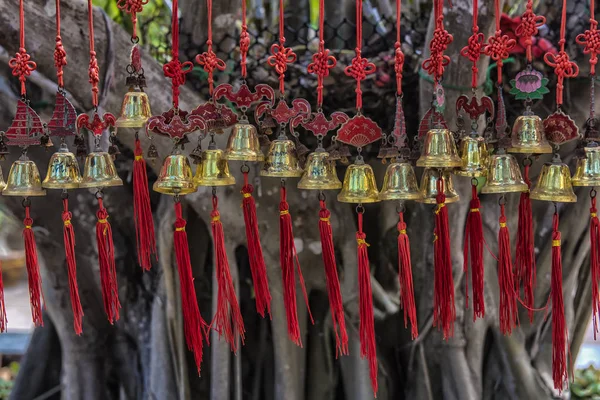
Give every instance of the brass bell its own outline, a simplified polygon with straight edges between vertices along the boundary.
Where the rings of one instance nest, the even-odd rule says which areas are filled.
[[[6,185],[2,192],[3,195],[8,196],[19,196],[23,197],[38,196],[46,196],[46,191],[42,188],[40,175],[38,169],[34,162],[28,159],[26,155],[22,155],[21,158],[13,163],[10,169]]]
[[[228,140],[225,152],[225,158],[229,160],[255,162],[264,160],[264,155],[260,148],[260,144],[256,128],[251,124],[246,121],[243,121],[234,125]]]
[[[572,187],[570,171],[567,165],[561,162],[558,158],[550,162],[544,163],[538,179],[536,187],[531,191],[530,198],[536,200],[558,202],[576,202],[577,198]]]
[[[421,167],[442,168],[451,168],[460,167],[462,164],[462,160],[458,155],[456,145],[452,133],[447,129],[436,129],[438,128],[428,130],[423,143],[423,151],[417,162],[417,166]]]
[[[445,196],[446,196],[445,203],[452,203],[456,202],[460,199],[459,195],[454,188],[452,177],[450,170],[442,170],[431,168],[426,168],[423,173],[421,180],[421,192],[422,198],[416,201],[427,204],[436,204],[438,199],[436,199],[438,192],[437,188],[438,181],[441,175]]]
[[[489,162],[489,155],[487,145],[482,137],[478,136],[464,136],[461,140],[459,154],[463,164],[453,172],[458,176],[476,177],[486,176]]]
[[[356,163],[349,165],[345,174],[342,189],[337,197],[338,202],[351,203],[370,203],[379,202],[379,194],[373,169],[371,166],[361,161]]]
[[[585,186],[589,187],[596,186],[600,186],[600,146],[596,145],[597,146],[589,146],[584,148],[585,156],[584,158],[579,158],[577,162],[575,173],[571,180],[573,186]]]
[[[271,142],[263,167],[260,173],[260,176],[285,178],[290,177],[301,177],[304,172],[300,166],[296,152],[295,146],[293,141],[281,137]]]
[[[116,186],[121,186],[123,183],[117,174],[113,159],[109,153],[101,151],[94,151],[96,152],[89,153],[86,158],[83,175],[79,187],[82,188],[100,188]]]
[[[69,151],[66,144],[62,143],[58,151],[53,154],[49,162],[46,177],[42,183],[42,187],[49,189],[72,189],[79,188],[81,181],[81,177],[78,163],[74,154]]]
[[[151,112],[149,99],[146,93],[142,91],[138,91],[133,88],[133,86],[130,86],[128,92],[126,93],[122,104],[120,117],[117,119],[116,123],[117,127],[128,128],[140,128],[145,126],[147,120],[152,116]]]
[[[529,190],[528,186],[524,181],[521,174],[517,160],[513,155],[501,151],[491,156],[490,159],[486,182],[481,191],[484,194],[500,194],[514,192],[524,192]]]
[[[513,126],[511,136],[511,145],[508,149],[508,152],[514,153],[535,154],[541,154],[552,153],[552,148],[545,136],[542,119],[538,116],[531,114],[526,114],[518,117]]]
[[[191,166],[188,157],[182,154],[179,151],[166,157],[161,167],[157,180],[153,186],[153,190],[157,192],[169,195],[184,195],[195,192],[197,189],[194,181]]]
[[[410,163],[403,161],[395,161],[388,166],[385,174],[382,189],[379,195],[379,200],[418,200],[422,199],[422,194],[419,190],[414,170]]]
[[[202,158],[196,170],[196,173],[194,177],[194,183],[198,186],[229,186],[235,184],[235,177],[230,174],[227,161],[224,157],[224,152],[219,149],[209,148],[202,153]]]
[[[342,188],[342,183],[338,178],[335,166],[335,161],[329,158],[329,153],[321,149],[308,155],[304,173],[298,184],[299,189],[327,190],[334,189],[338,189]]]
[[[0,165],[0,192],[6,187],[6,183],[4,179],[2,169]]]

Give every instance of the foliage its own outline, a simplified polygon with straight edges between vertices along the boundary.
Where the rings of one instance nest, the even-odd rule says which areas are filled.
[[[14,380],[18,373],[20,365],[18,362],[12,362],[8,365],[0,369],[0,400],[4,400],[9,398],[11,392],[14,384]]]
[[[591,365],[584,369],[579,369],[575,371],[574,381],[570,386],[571,392],[574,400],[582,400],[586,399],[600,400],[600,370]]]

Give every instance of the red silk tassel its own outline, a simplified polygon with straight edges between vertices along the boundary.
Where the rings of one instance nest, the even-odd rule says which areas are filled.
[[[28,280],[32,318],[35,326],[43,326],[42,309],[42,293],[41,278],[38,261],[35,238],[32,228],[33,221],[30,215],[30,205],[25,205],[25,214],[23,234],[25,246],[26,260],[26,267],[28,276]]]
[[[179,276],[184,326],[184,333],[188,349],[193,352],[197,368],[198,374],[200,374],[203,352],[203,340],[205,336],[208,341],[206,334],[206,323],[202,318],[199,309],[194,285],[188,243],[187,234],[185,230],[186,222],[182,215],[182,209],[180,201],[176,201],[175,206],[176,217],[174,235],[174,247]]]
[[[598,326],[600,315],[600,296],[599,292],[600,276],[600,223],[597,214],[595,192],[594,190],[591,194],[590,223],[590,240],[591,244],[590,259],[590,263],[592,291],[592,304],[593,310],[592,314],[593,320],[593,325],[594,339],[595,341],[598,330]]]
[[[211,223],[216,261],[216,272],[218,288],[217,311],[211,324],[215,326],[215,329],[220,336],[225,336],[225,340],[229,343],[232,351],[237,352],[236,338],[239,336],[243,345],[245,329],[230,271],[230,269],[225,247],[224,233],[218,209],[218,198],[214,194],[212,198],[213,205],[213,209],[211,213]]]
[[[248,181],[248,172],[244,170],[244,185],[242,188],[243,199],[242,204],[245,226],[250,267],[254,286],[255,298],[257,312],[264,318],[266,312],[271,316],[271,298],[267,276],[266,268],[261,245],[257,218],[255,201],[252,195],[254,188]]]
[[[566,349],[568,332],[566,325],[564,307],[562,281],[561,237],[561,233],[558,229],[559,223],[559,217],[557,212],[555,211],[553,218],[552,247],[551,297],[552,305],[552,364],[554,388],[561,391],[568,380]]]
[[[314,325],[314,321],[310,309],[305,285],[298,258],[294,241],[292,221],[289,212],[289,206],[286,199],[286,188],[282,185],[280,193],[280,219],[279,223],[280,231],[280,263],[282,270],[284,298],[284,303],[286,311],[288,334],[293,342],[297,345],[302,347],[300,331],[297,313],[296,294],[295,268],[297,269],[300,283],[303,293],[309,316]]]
[[[436,195],[437,208],[435,212],[434,251],[434,304],[433,325],[442,330],[444,339],[452,338],[454,331],[454,322],[456,317],[454,287],[452,271],[452,264],[449,231],[448,212],[445,202],[444,183],[441,177],[437,182],[437,197]]]
[[[518,216],[518,227],[516,249],[516,273],[518,281],[518,288],[523,281],[524,298],[524,302],[528,311],[530,321],[532,324],[534,317],[534,289],[536,277],[536,266],[534,241],[533,220],[530,194],[529,190],[521,193],[520,198]],[[531,182],[529,178],[529,172],[530,164],[524,165],[524,180],[531,189]]]
[[[319,223],[319,228],[322,250],[322,256],[325,269],[326,283],[330,306],[332,321],[336,339],[336,357],[340,354],[345,355],[349,354],[348,343],[348,337],[345,324],[345,319],[339,279],[337,270],[330,217],[331,213],[326,206],[325,200],[320,200]]]
[[[7,327],[7,317],[5,305],[4,294],[4,288],[2,276],[1,263],[0,264],[0,332],[5,332]]]
[[[96,214],[98,220],[96,226],[96,236],[99,260],[99,265],[104,308],[111,325],[119,319],[119,310],[121,307],[118,296],[118,288],[114,255],[114,246],[111,226],[108,220],[108,213],[103,204],[103,199],[99,196],[98,201],[99,208]]]
[[[369,364],[371,384],[375,397],[378,390],[378,382],[377,378],[378,372],[378,366],[376,350],[374,323],[374,315],[370,271],[370,265],[367,248],[369,245],[366,241],[366,235],[363,231],[363,212],[358,212],[358,230],[356,234],[357,244],[359,296],[359,330],[361,353],[361,358],[367,358]]]
[[[468,215],[465,230],[464,247],[463,251],[464,259],[463,267],[465,275],[465,280],[466,306],[468,309],[469,303],[468,275],[469,259],[471,264],[473,299],[473,322],[477,319],[485,317],[484,286],[484,266],[483,259],[484,241],[482,219],[480,209],[480,202],[477,192],[477,183],[472,183],[472,198],[470,202],[470,211]]]
[[[133,197],[134,215],[138,261],[139,265],[145,270],[150,270],[152,263],[152,254],[156,259],[157,255],[154,226],[149,194],[147,173],[146,170],[146,163],[143,157],[143,152],[140,141],[136,133],[133,168]]]
[[[406,329],[408,320],[410,320],[411,328],[411,336],[414,341],[418,336],[418,329],[414,293],[409,239],[406,231],[407,226],[404,220],[404,212],[399,212],[399,220],[397,227],[399,233],[398,238],[399,281],[400,285],[400,297],[401,303],[404,313],[404,323]]]
[[[69,211],[67,198],[63,198],[63,210],[62,214],[63,226],[63,236],[67,267],[70,292],[70,297],[73,315],[74,325],[74,331],[79,336],[82,332],[82,322],[83,312],[78,291],[78,286],[76,274],[75,241],[74,229],[71,221],[72,217],[72,213]]]
[[[504,204],[500,204],[500,210],[498,244],[499,249],[498,260],[498,276],[500,297],[499,304],[499,309],[500,331],[505,335],[510,335],[513,328],[518,324],[517,301],[514,287],[513,268],[511,256],[510,240],[510,236],[506,220]]]

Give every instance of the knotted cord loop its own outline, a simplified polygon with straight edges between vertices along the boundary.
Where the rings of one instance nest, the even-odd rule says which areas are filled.
[[[247,55],[249,50],[250,42],[250,36],[248,32],[247,21],[246,0],[242,0],[242,24],[239,43],[241,56],[241,75],[244,80],[247,76]]]
[[[308,65],[307,69],[309,73],[317,75],[317,104],[319,108],[322,107],[323,99],[323,82],[325,77],[329,76],[329,70],[337,65],[337,59],[331,54],[329,49],[325,49],[324,34],[324,0],[320,0],[319,5],[319,51],[312,56],[312,62]]]
[[[502,85],[502,68],[504,59],[508,58],[510,50],[516,45],[516,41],[503,34],[501,29],[500,22],[501,11],[500,6],[500,0],[495,0],[495,20],[496,30],[493,36],[488,39],[488,43],[484,46],[484,53],[497,63],[497,83]]]
[[[473,0],[473,6],[472,11],[473,15],[472,30],[472,34],[468,40],[468,45],[462,48],[460,54],[471,61],[472,65],[472,83],[471,85],[473,89],[477,88],[478,69],[477,64],[480,58],[485,40],[483,33],[480,33],[477,21],[478,19],[478,0]]]
[[[149,0],[118,0],[117,7],[122,11],[126,13],[130,14],[132,23],[132,40],[136,41],[138,39],[137,32],[137,14],[143,12],[143,6],[147,4]]]
[[[60,0],[55,0],[56,12],[56,36],[55,41],[56,41],[54,53],[54,63],[57,73],[57,80],[59,88],[64,88],[63,75],[63,67],[67,65],[66,52],[63,46],[61,35],[61,28],[60,21],[61,23],[60,10]]]
[[[544,56],[544,60],[549,66],[554,68],[555,74],[557,75],[556,98],[556,102],[557,106],[561,106],[563,102],[564,78],[572,78],[577,76],[579,72],[579,68],[575,62],[570,60],[569,56],[565,50],[566,7],[566,0],[563,0],[559,46],[560,50],[557,54],[547,53]]]
[[[435,28],[432,39],[429,45],[430,49],[430,57],[423,61],[422,67],[429,75],[433,76],[435,82],[439,82],[443,75],[445,68],[450,62],[450,57],[444,54],[444,53],[448,46],[453,40],[453,36],[444,28],[443,5],[443,0],[434,0]]]
[[[214,70],[216,69],[222,71],[226,69],[226,63],[215,54],[212,48],[213,43],[212,38],[212,0],[207,0],[208,20],[208,36],[206,44],[207,44],[207,51],[196,56],[196,62],[203,67],[204,71],[208,74],[209,94],[212,96],[214,88]]]
[[[21,86],[21,96],[26,97],[26,92],[25,83],[28,76],[35,70],[37,66],[35,62],[31,61],[31,57],[27,52],[25,48],[24,13],[24,0],[20,0],[19,7],[20,45],[19,49],[13,58],[10,59],[9,66],[12,70],[12,75],[19,78]]]
[[[595,76],[595,67],[598,61],[598,55],[600,52],[600,31],[597,30],[598,23],[595,19],[595,0],[590,0],[590,28],[583,33],[578,35],[576,38],[576,42],[580,45],[584,46],[583,54],[589,54],[590,58],[589,62],[590,66],[590,74]]]
[[[394,69],[396,74],[397,94],[402,96],[402,88],[403,68],[405,59],[405,55],[402,51],[401,44],[401,0],[396,0],[396,32],[395,53]]]
[[[279,90],[281,95],[283,96],[285,92],[285,85],[284,81],[287,68],[287,64],[295,62],[297,57],[291,48],[285,48],[284,25],[284,0],[279,0],[279,42],[272,45],[270,49],[271,55],[267,60],[268,65],[274,68],[279,77]]]
[[[174,107],[177,109],[179,105],[179,96],[180,92],[179,87],[185,84],[185,75],[191,72],[193,68],[192,62],[188,61],[182,63],[179,59],[179,38],[178,15],[178,0],[173,0],[172,7],[172,38],[171,61],[163,65],[163,72],[165,76],[171,80],[173,103]]]
[[[373,74],[376,70],[376,66],[361,55],[362,43],[362,20],[363,16],[362,5],[362,0],[356,0],[356,41],[355,56],[352,60],[350,65],[345,68],[345,74],[356,80],[356,87],[355,91],[356,95],[356,107],[359,111],[362,107],[362,96],[361,81],[365,79],[367,75]]]
[[[533,0],[527,0],[526,11],[522,14],[520,22],[515,31],[515,34],[519,37],[524,39],[526,50],[526,55],[528,63],[532,63],[532,54],[533,36],[538,35],[538,28],[546,23],[545,17],[536,15],[533,11]]]

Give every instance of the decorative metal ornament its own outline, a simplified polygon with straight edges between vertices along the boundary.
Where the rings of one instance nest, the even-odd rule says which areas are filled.
[[[513,155],[504,153],[501,149],[499,153],[491,155],[489,165],[486,182],[480,193],[489,194],[501,194],[515,192],[523,192],[529,190],[528,186],[524,181],[521,174],[517,160]]]
[[[121,113],[116,122],[116,127],[127,128],[140,128],[144,127],[148,119],[152,116],[150,106],[149,98],[145,92],[136,90],[134,87],[130,87],[124,98],[121,108]]]
[[[70,136],[75,134],[77,114],[74,107],[65,95],[60,89],[56,94],[55,106],[52,117],[47,126],[50,136]]]
[[[577,198],[573,190],[570,172],[568,166],[560,161],[557,156],[552,162],[544,163],[535,187],[531,192],[530,197],[534,200],[557,202],[576,202]]]
[[[288,178],[301,177],[304,172],[299,163],[296,151],[296,147],[293,141],[288,139],[284,136],[277,139],[272,142],[267,153],[262,170],[261,170],[259,175],[269,177]]]
[[[69,151],[67,145],[63,142],[58,151],[53,154],[49,162],[46,177],[42,183],[42,187],[49,189],[74,189],[79,188],[82,179],[80,173],[79,166],[75,154]]]
[[[511,137],[511,144],[507,151],[511,153],[536,154],[545,154],[552,153],[552,148],[547,141],[543,122],[540,117],[531,113],[527,113],[518,117],[513,126]]]
[[[579,128],[571,118],[571,117],[563,112],[559,109],[545,119],[544,119],[543,123],[545,135],[549,142],[556,145],[560,145],[576,139],[580,137]]]
[[[435,168],[425,168],[421,180],[420,188],[422,197],[416,201],[427,204],[437,204],[438,185],[441,178],[444,190],[446,204],[456,202],[460,199],[459,195],[454,188],[451,171],[447,169],[443,170]]]
[[[31,196],[45,196],[46,192],[42,187],[40,174],[38,169],[34,162],[29,159],[25,153],[18,160],[13,163],[9,172],[5,188],[2,190],[2,194],[6,196],[33,197]]]
[[[573,186],[580,186],[591,187],[600,186],[600,146],[594,143],[594,146],[586,146],[584,149],[584,156],[577,159],[576,169],[571,181]]]
[[[488,171],[489,158],[489,154],[486,142],[482,137],[475,135],[469,135],[462,138],[460,143],[459,150],[461,161],[461,166],[454,171],[456,175],[468,177],[479,177],[486,176]]]
[[[428,132],[424,140],[422,153],[420,157],[417,161],[417,166],[421,167],[442,168],[454,168],[462,166],[462,160],[458,155],[456,145],[452,134],[448,129],[440,128],[434,128]]]
[[[515,96],[515,100],[522,100],[529,101],[542,99],[544,95],[550,92],[547,86],[549,81],[548,78],[543,77],[542,73],[532,68],[527,68],[516,75],[515,79],[510,81],[511,89],[509,93]]]
[[[337,197],[338,202],[359,204],[362,203],[374,203],[380,201],[379,194],[373,170],[371,166],[361,161],[359,161],[348,166],[343,182],[342,189]]]
[[[397,161],[391,163],[386,170],[381,191],[378,198],[383,201],[392,200],[421,200],[423,196],[422,192],[419,189],[416,176],[413,167],[409,162],[403,161]]]
[[[235,177],[230,174],[227,160],[224,156],[224,151],[217,149],[213,145],[203,152],[200,164],[198,165],[194,179],[195,186],[207,186],[211,187],[220,186],[230,186],[235,184]]]
[[[303,174],[298,184],[298,189],[319,190],[333,190],[342,188],[342,183],[338,178],[335,166],[335,161],[329,158],[329,153],[323,150],[309,154]]]

